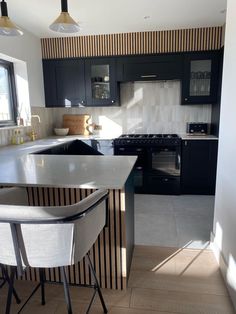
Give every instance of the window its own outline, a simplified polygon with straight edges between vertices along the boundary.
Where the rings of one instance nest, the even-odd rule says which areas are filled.
[[[16,123],[16,94],[14,78],[14,74],[13,63],[2,60],[0,60],[0,126],[6,126],[15,125]]]

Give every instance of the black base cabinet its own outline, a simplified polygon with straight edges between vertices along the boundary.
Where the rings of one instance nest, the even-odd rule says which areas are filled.
[[[217,164],[217,160],[218,140],[182,140],[182,151],[181,174],[181,194],[199,194],[212,195],[215,193],[216,171]]]
[[[166,177],[152,175],[148,173],[144,180],[145,184],[145,188],[146,186],[145,193],[148,194],[153,194],[172,195],[179,195],[180,193],[180,180],[179,176],[177,177],[166,176]]]

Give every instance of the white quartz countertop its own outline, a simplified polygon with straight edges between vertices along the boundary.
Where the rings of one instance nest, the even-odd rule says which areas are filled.
[[[182,140],[218,140],[218,137],[213,135],[197,135],[183,134],[179,134],[179,136],[180,136]]]
[[[29,142],[19,145],[11,145],[0,148],[0,156],[7,154],[8,155],[22,155],[39,151],[58,145],[78,139],[79,140],[89,140],[93,139],[106,140],[110,140],[107,138],[103,138],[92,136],[73,135],[69,136],[52,136],[47,138]]]
[[[100,188],[119,189],[123,187],[134,165],[137,158],[136,156],[96,156],[74,155],[32,155],[31,153],[78,138],[79,137],[75,137],[68,136],[64,138],[55,137],[39,140],[19,145],[9,146],[0,149],[0,185],[29,186],[59,187],[88,188]]]

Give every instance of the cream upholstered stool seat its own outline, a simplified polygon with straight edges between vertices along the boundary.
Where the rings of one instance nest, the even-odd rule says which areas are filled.
[[[6,204],[23,205],[23,204],[27,205],[27,196],[25,192],[25,191],[22,193],[23,190],[19,189],[0,189],[0,198],[2,202],[2,204]],[[1,263],[0,265],[1,276],[0,281],[0,290],[6,283],[11,284],[11,280],[6,269]],[[14,288],[12,288],[12,292],[18,304],[21,302]],[[13,195],[13,191],[14,193],[14,198]],[[1,256],[1,252],[0,250],[0,254]]]
[[[12,266],[6,310],[6,314],[10,313],[11,298],[14,292],[13,287],[13,283],[16,267],[19,275],[23,273],[24,269],[28,267],[40,268],[40,283],[32,293],[30,297],[41,287],[41,302],[45,305],[44,282],[45,284],[44,268],[60,267],[68,313],[72,313],[72,309],[68,285],[66,277],[65,266],[73,265],[82,260],[84,256],[87,256],[91,272],[94,279],[94,293],[87,311],[88,314],[97,291],[105,314],[107,311],[95,272],[88,253],[100,233],[106,224],[107,214],[107,203],[108,191],[101,189],[94,192],[76,204],[65,206],[28,206],[27,195],[26,189],[21,188],[0,189],[0,264]],[[21,309],[25,306],[29,299],[27,300]]]

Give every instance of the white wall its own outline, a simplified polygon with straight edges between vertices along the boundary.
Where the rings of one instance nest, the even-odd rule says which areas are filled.
[[[13,58],[26,62],[29,90],[29,97],[31,106],[44,107],[44,90],[43,85],[42,62],[41,47],[40,43],[40,39],[28,32],[24,31],[24,35],[19,37],[7,37],[1,36],[0,41],[0,54],[6,55]]]
[[[235,143],[236,127],[236,98],[235,94],[236,70],[236,0],[228,0],[227,10],[224,63],[221,107],[221,116],[220,127],[219,146],[218,165],[216,189],[214,226],[214,246],[216,254],[219,259],[222,269],[229,287],[230,293],[236,308],[236,147]]]

